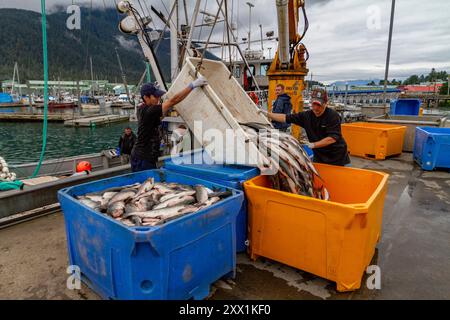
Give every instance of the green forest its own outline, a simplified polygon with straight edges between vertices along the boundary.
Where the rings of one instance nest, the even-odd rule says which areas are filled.
[[[115,9],[97,9],[81,8],[81,30],[69,30],[66,26],[66,21],[69,15],[64,11],[58,11],[47,15],[47,37],[50,80],[72,80],[91,79],[90,66],[90,58],[92,56],[94,79],[108,80],[112,82],[121,82],[121,74],[116,55],[115,48],[117,47],[127,79],[131,84],[138,82],[145,69],[144,57],[135,35],[122,34],[118,29],[119,22],[122,18]],[[0,9],[0,82],[3,80],[12,79],[14,63],[18,62],[21,83],[27,80],[43,78],[43,64],[41,21],[41,17],[39,13],[31,11],[14,9]],[[170,78],[170,40],[162,40],[157,52],[157,57],[166,79]],[[208,53],[208,58],[216,58]]]

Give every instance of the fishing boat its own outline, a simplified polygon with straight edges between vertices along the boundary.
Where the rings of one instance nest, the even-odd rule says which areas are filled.
[[[64,108],[73,108],[77,107],[77,103],[75,102],[63,102],[51,101],[48,103],[48,107],[49,109]],[[35,107],[39,108],[43,108],[44,107],[44,103],[38,103],[40,104],[35,104]]]
[[[88,181],[112,176],[129,172],[130,166],[128,165],[122,166],[116,151],[111,149],[97,153],[49,160],[42,162],[38,175],[35,177],[31,178],[38,164],[37,162],[15,165],[10,165],[10,170],[17,174],[17,179],[23,182],[24,186],[23,190],[0,192],[0,207],[7,209],[1,213],[8,213],[7,216],[13,215],[17,213],[32,210],[39,207],[45,207],[57,201],[56,195],[57,191],[63,188]],[[88,161],[92,167],[92,171],[87,174],[87,172],[75,174],[77,164],[82,161]],[[0,219],[5,217],[5,215],[0,214]],[[28,200],[33,198],[33,202]]]
[[[11,95],[7,93],[0,93],[0,107],[4,108],[11,107],[21,107],[25,105],[14,95]]]
[[[100,111],[101,106],[106,108],[111,107],[112,103],[111,101],[106,101],[104,97],[100,96],[89,97],[83,96],[85,97],[81,97],[81,109],[85,111],[91,111],[95,112]]]
[[[122,94],[120,95],[112,101],[111,107],[126,109],[131,109],[135,107],[130,102],[126,94]]]

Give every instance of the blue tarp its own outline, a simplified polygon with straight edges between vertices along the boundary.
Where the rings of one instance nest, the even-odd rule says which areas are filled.
[[[12,97],[9,94],[5,93],[0,93],[0,103],[12,103],[13,101]]]

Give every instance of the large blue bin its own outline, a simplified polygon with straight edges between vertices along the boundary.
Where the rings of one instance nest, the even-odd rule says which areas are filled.
[[[260,171],[256,168],[234,165],[209,164],[213,162],[207,153],[201,150],[195,150],[195,151],[175,156],[164,161],[164,168],[176,172],[214,182],[236,189],[243,190],[242,183],[259,175]],[[237,252],[244,252],[247,248],[246,244],[248,231],[247,222],[247,205],[245,199],[236,218],[236,248]]]
[[[202,184],[214,190],[223,191],[231,188],[207,181],[164,170],[150,170],[87,183],[59,191],[58,196],[64,215],[70,264],[80,268],[83,281],[105,299],[203,299],[209,294],[210,284],[225,276],[234,276],[236,263],[235,238],[235,225],[236,217],[244,198],[242,191],[232,189],[231,196],[209,207],[194,213],[155,227],[128,227],[103,214],[96,212],[80,203],[73,197],[88,193],[145,181],[148,177],[154,177],[156,181],[176,182],[183,184]]]
[[[443,168],[450,169],[450,128],[426,127],[417,127],[415,133],[415,139],[413,156],[415,160],[422,168],[424,170],[432,171],[436,168]]]
[[[390,112],[388,112],[392,115],[409,115],[418,116],[420,111],[421,101],[420,99],[397,99],[392,101],[391,100],[390,108]]]

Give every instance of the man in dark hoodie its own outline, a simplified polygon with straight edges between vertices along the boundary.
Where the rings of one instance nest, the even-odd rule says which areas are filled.
[[[285,93],[285,88],[283,84],[277,84],[276,91],[277,99],[273,102],[272,107],[272,113],[279,114],[290,115],[292,110],[291,97]],[[289,127],[290,127],[291,123],[285,123],[274,121],[272,121],[274,128],[275,128],[281,131],[286,132]]]
[[[121,164],[124,165],[129,163],[131,155],[132,149],[136,140],[136,135],[135,135],[130,127],[126,127],[128,128],[125,128],[124,133],[120,138],[119,143],[120,156]]]

